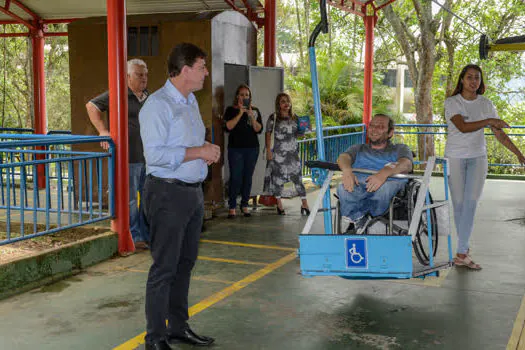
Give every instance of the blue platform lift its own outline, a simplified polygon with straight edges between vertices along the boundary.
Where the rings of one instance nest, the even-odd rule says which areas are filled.
[[[448,195],[448,173],[447,160],[442,158],[429,157],[424,176],[400,175],[395,176],[419,178],[422,182],[420,186],[407,235],[359,235],[335,234],[332,224],[332,209],[330,191],[330,185],[335,169],[312,168],[312,178],[322,187],[303,230],[299,237],[299,252],[301,274],[306,277],[319,276],[338,276],[351,279],[371,279],[406,278],[430,276],[437,276],[438,272],[453,265],[450,231],[450,205]],[[321,20],[313,32],[309,41],[309,53],[316,128],[318,158],[322,163],[325,159],[320,101],[315,50],[315,40],[321,31],[327,34],[326,0],[320,0]],[[430,211],[439,207],[444,207],[446,215],[448,256],[448,260],[438,263],[434,261],[433,250],[431,215]],[[427,219],[428,243],[428,265],[420,265],[414,262],[412,251],[414,241],[422,219]],[[437,202],[430,202],[429,186],[432,173],[436,164],[443,164],[445,200]],[[324,212],[324,233],[311,232],[314,221],[319,211]],[[427,215],[422,215],[425,210]]]

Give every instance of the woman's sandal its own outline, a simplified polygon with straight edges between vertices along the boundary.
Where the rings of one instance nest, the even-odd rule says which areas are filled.
[[[469,255],[467,255],[463,258],[456,256],[454,259],[454,264],[457,266],[461,266],[466,267],[473,270],[481,270],[482,268],[479,264],[475,263]]]

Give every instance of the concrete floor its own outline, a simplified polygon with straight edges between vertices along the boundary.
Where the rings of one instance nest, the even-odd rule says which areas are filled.
[[[477,273],[454,267],[437,278],[411,280],[351,281],[336,277],[303,278],[299,273],[299,263],[295,256],[298,235],[307,220],[299,214],[299,199],[285,201],[287,216],[276,216],[273,210],[259,210],[250,218],[225,219],[224,215],[207,223],[190,291],[191,325],[196,331],[216,338],[214,349],[460,349],[525,349],[525,182],[488,180],[478,211],[472,242],[472,255],[485,268]],[[124,258],[116,258],[93,267],[71,278],[0,302],[0,349],[142,349],[144,328],[144,296],[147,273],[151,260],[147,251]],[[320,216],[312,231],[322,233],[322,221]],[[309,199],[312,206],[315,193],[310,193]],[[433,190],[434,197],[439,197],[438,190]]]

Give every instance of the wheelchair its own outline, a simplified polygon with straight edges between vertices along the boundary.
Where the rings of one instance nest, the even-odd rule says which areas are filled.
[[[380,216],[372,217],[365,228],[364,235],[377,234],[373,232],[382,229],[380,234],[393,235],[408,235],[408,229],[412,220],[418,193],[422,183],[421,179],[409,179],[405,187],[398,192],[392,199],[387,212]],[[413,249],[418,260],[421,264],[427,266],[430,260],[429,241],[427,212],[425,209],[421,215],[415,238],[412,242]],[[435,208],[430,208],[430,218],[432,246],[432,256],[435,257],[438,246],[438,239],[439,235],[437,217]],[[336,234],[354,234],[352,224],[346,232],[341,232],[341,222],[340,203],[337,194],[333,194],[337,200],[336,202],[333,226]],[[434,202],[429,192],[429,204],[433,204]]]

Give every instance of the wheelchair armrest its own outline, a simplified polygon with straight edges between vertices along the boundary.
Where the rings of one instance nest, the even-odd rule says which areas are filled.
[[[305,165],[310,168],[317,168],[335,171],[342,171],[337,163],[328,162],[326,161],[315,160],[313,161],[305,161]],[[418,179],[422,177],[410,174],[397,174],[389,177],[389,178],[410,179]],[[368,174],[376,174],[377,171],[366,169],[356,168],[352,168],[353,172],[363,173]]]
[[[315,160],[313,161],[307,161],[306,160],[305,165],[310,168],[318,168],[336,171],[340,171],[341,170],[339,167],[337,163],[328,162],[326,161]]]

